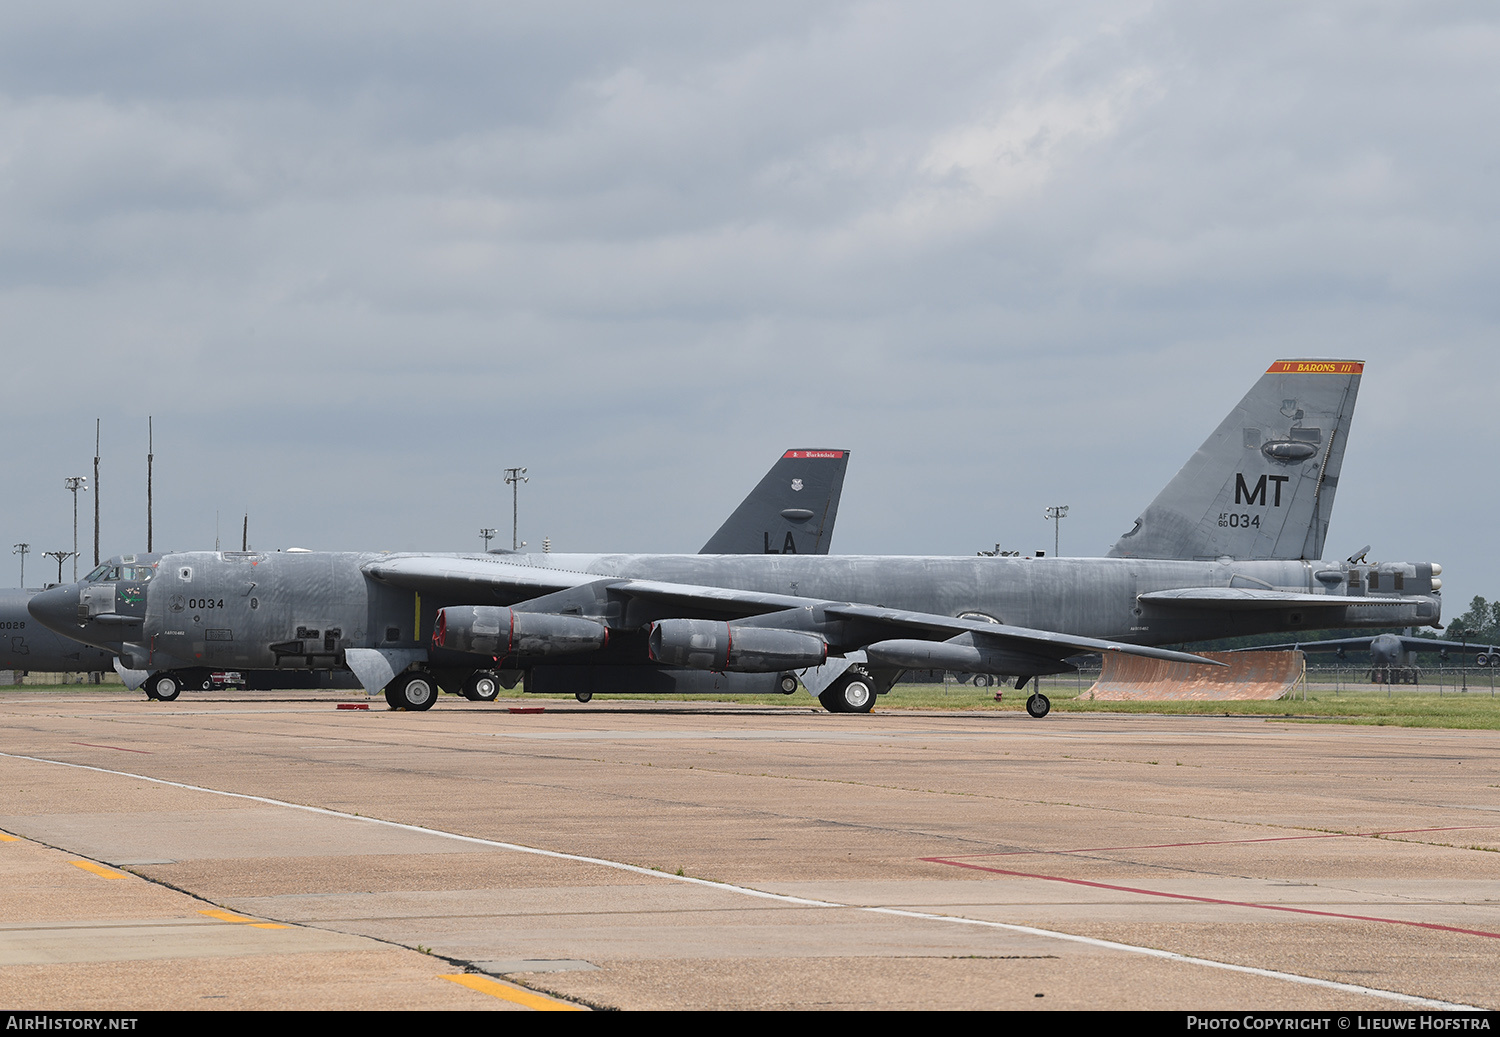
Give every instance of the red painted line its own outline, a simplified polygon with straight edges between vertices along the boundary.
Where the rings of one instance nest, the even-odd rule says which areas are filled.
[[[513,714],[539,714],[544,712],[545,707],[509,707],[509,712]]]
[[[369,710],[370,706],[366,703],[340,703],[335,705],[337,710]]]
[[[1495,829],[1500,825],[1460,826],[1385,831],[1366,833],[1330,833],[1232,840],[1220,840],[1156,844],[1138,844],[1053,850],[1032,849],[981,854],[950,855],[942,858],[921,858],[933,861],[952,861],[1001,856],[1047,854],[1055,855],[1149,849],[1182,848],[1200,846],[1235,845],[1304,840],[1358,838],[1375,838],[1384,836]]]
[[[91,743],[72,742],[72,744],[89,747],[111,749],[119,751],[125,751],[146,754],[154,754],[149,751],[109,745],[98,745]]]
[[[1500,933],[1467,929],[1439,924],[1381,917],[1350,914],[1286,906],[1227,900],[1114,885],[1086,880],[1007,870],[941,858],[920,858],[929,862],[1013,877],[1020,877],[1076,885],[1105,890],[1222,906],[1232,906],[1315,916],[1391,924],[1500,939]]]

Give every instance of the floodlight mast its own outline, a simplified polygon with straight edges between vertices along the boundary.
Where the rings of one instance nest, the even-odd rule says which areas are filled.
[[[65,478],[65,487],[73,493],[73,555],[74,559],[73,572],[74,582],[77,582],[77,520],[78,516],[77,503],[77,495],[80,490],[87,492],[87,477],[74,476]]]
[[[1060,520],[1068,515],[1069,506],[1065,505],[1049,506],[1045,512],[1045,518],[1054,521],[1055,532],[1054,551],[1054,556],[1058,556],[1060,552]]]
[[[518,485],[523,482],[530,482],[526,476],[527,468],[523,467],[505,469],[505,483],[513,487],[513,550],[518,550],[520,545],[518,538]]]
[[[30,544],[23,542],[14,545],[13,554],[19,554],[21,562],[21,588],[25,589],[24,572],[24,562],[26,554],[30,551]]]
[[[498,533],[497,529],[489,527],[480,529],[479,534],[484,541],[485,547],[485,552],[488,553],[490,540]]]
[[[68,558],[73,556],[74,552],[60,551],[51,551],[43,553],[45,556],[53,558],[57,561],[58,569],[58,584],[62,584],[62,566],[64,561]]]

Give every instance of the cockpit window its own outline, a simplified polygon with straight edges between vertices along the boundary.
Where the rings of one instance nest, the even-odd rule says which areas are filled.
[[[129,580],[148,581],[154,576],[155,570],[149,566],[136,565],[123,567],[124,578]]]
[[[112,566],[106,563],[99,566],[85,577],[83,582],[96,582],[102,579],[105,579]]]

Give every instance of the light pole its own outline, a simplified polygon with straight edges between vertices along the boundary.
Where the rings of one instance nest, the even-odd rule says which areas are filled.
[[[24,577],[24,560],[26,555],[30,549],[29,543],[18,543],[14,545],[13,554],[20,554],[21,562],[21,586],[23,590],[25,586]]]
[[[73,556],[75,552],[59,551],[50,551],[44,553],[46,557],[50,557],[56,559],[58,566],[58,584],[62,584],[62,564],[68,558]]]
[[[77,495],[80,489],[87,493],[87,477],[69,477],[65,479],[65,487],[73,493],[73,549],[74,563],[73,570],[74,582],[77,582]]]
[[[527,467],[506,468],[505,484],[513,486],[513,550],[518,550],[520,545],[518,539],[518,485],[523,482],[529,482],[529,478],[526,478]]]
[[[494,528],[482,528],[479,532],[484,541],[485,547],[485,552],[488,553],[489,549],[488,545],[491,539],[497,534],[498,530]]]
[[[1049,506],[1045,512],[1045,518],[1054,521],[1055,531],[1054,556],[1058,556],[1060,552],[1060,519],[1066,517],[1069,509],[1067,505]]]

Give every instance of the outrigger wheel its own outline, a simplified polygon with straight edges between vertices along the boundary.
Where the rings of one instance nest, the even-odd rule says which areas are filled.
[[[870,713],[876,697],[875,682],[869,674],[856,666],[838,678],[818,696],[823,707],[832,713]]]
[[[1040,693],[1034,693],[1027,699],[1026,708],[1029,715],[1038,719],[1046,716],[1050,710],[1050,701],[1046,696]]]
[[[422,671],[409,671],[399,675],[385,687],[384,692],[388,704],[395,710],[424,711],[431,708],[437,699],[438,687],[431,675]]]

